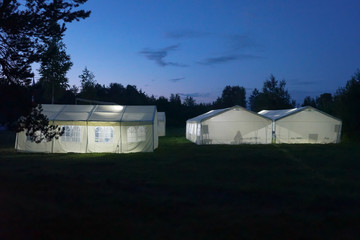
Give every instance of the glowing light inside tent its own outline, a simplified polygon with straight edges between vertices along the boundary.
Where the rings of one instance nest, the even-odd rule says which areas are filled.
[[[122,111],[124,107],[119,105],[117,105],[113,106],[113,107],[115,111],[120,111],[118,112]]]

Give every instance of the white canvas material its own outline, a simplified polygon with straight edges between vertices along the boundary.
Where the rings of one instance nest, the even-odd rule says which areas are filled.
[[[61,153],[74,152],[82,153],[101,152],[125,153],[136,152],[151,152],[158,147],[158,119],[156,106],[132,106],[110,105],[57,105],[43,104],[43,114],[47,116],[50,124],[57,125],[66,129],[65,133],[58,139],[54,139],[49,142],[42,142],[38,144],[29,140],[24,131],[16,134],[15,149],[20,151],[33,152]]]
[[[158,112],[158,134],[159,138],[161,136],[165,136],[166,134],[166,117],[165,112]]]
[[[235,107],[213,110],[188,120],[186,126],[186,138],[191,141],[199,145],[208,144],[266,144],[271,143],[272,135],[272,120],[256,113],[239,106],[233,106]]]
[[[298,108],[281,110],[263,110],[259,112],[259,114],[270,118],[273,120],[273,138],[275,143],[319,143],[323,144],[330,143],[340,143],[342,122],[341,120],[310,106]]]

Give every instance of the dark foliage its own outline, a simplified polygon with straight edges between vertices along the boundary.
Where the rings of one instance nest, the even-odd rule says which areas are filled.
[[[0,123],[6,125],[12,129],[14,127],[13,125],[20,116],[24,116],[30,113],[32,105],[31,103],[32,93],[32,87],[19,86],[12,84],[10,85],[4,82],[0,82]]]
[[[49,125],[49,121],[46,116],[42,114],[42,107],[40,104],[34,107],[30,113],[26,115],[26,117],[22,116],[18,121],[17,127],[16,131],[18,132],[22,131],[26,131],[26,135],[31,139],[29,140],[39,143],[43,141],[50,141],[54,138],[58,139],[64,132],[64,129],[59,128],[57,125]]]
[[[309,106],[317,108],[316,104],[316,100],[315,99],[310,97],[311,96],[306,96],[304,100],[302,105],[303,107],[305,106]]]
[[[351,139],[356,140],[360,140],[360,69],[358,69],[350,80],[347,82],[345,87],[339,88],[336,94],[334,99],[335,111],[336,115],[343,120],[343,130],[347,136]]]
[[[30,92],[34,90],[29,86],[33,77],[31,64],[35,62],[42,62],[44,67],[41,69],[43,78],[49,79],[49,74],[53,74],[58,67],[51,64],[54,59],[61,55],[61,47],[57,55],[51,53],[50,43],[55,39],[60,42],[66,30],[66,25],[75,20],[85,19],[90,16],[90,11],[78,10],[76,9],[88,0],[58,0],[54,1],[46,0],[4,0],[0,2],[0,84],[2,95],[2,104],[12,102],[7,106],[1,106],[0,118],[1,124],[8,124],[22,116],[28,116],[21,119],[28,118],[25,125],[33,129],[50,131],[49,135],[44,131],[45,138],[52,135],[51,130],[45,127],[41,128],[36,124],[45,123],[43,114],[36,109],[31,109],[33,105],[31,101],[32,98]],[[32,111],[36,113],[32,117],[26,115]],[[29,119],[38,117],[37,121],[30,121]],[[61,74],[55,77],[60,81]],[[46,70],[47,66],[52,66],[51,69]],[[26,124],[35,124],[34,126],[30,126]],[[17,129],[23,129],[19,125]],[[25,85],[29,89],[24,89]]]
[[[345,87],[340,87],[337,91],[334,96],[329,93],[322,93],[319,97],[313,98],[307,96],[304,100],[303,106],[312,106],[324,112],[337,117],[343,121],[342,128],[342,132],[346,139],[359,141],[360,139],[360,97],[360,70],[357,70],[351,79],[347,82]]]
[[[290,95],[285,88],[286,84],[286,80],[277,81],[273,75],[270,75],[269,79],[265,80],[263,85],[262,92],[260,92],[255,88],[250,97],[250,104],[251,110],[257,112],[264,109],[269,110],[286,109],[295,107],[295,101],[291,99]]]
[[[51,99],[52,104],[62,96],[68,87],[69,89],[68,79],[66,76],[67,72],[71,69],[72,63],[70,60],[70,56],[66,54],[65,49],[65,45],[59,38],[53,38],[48,41],[47,40],[45,48],[41,57],[41,65],[39,70],[40,76],[41,74],[40,82],[43,86],[44,91],[45,89],[44,95],[47,99]]]
[[[42,46],[53,37],[62,38],[66,29],[66,24],[76,20],[87,18],[91,13],[83,10],[73,10],[88,0],[59,0],[55,1],[39,0],[29,0],[19,1],[3,0],[0,4],[0,73],[0,81],[4,82],[20,84],[29,84],[33,75],[30,65],[34,62],[38,62],[42,54]]]
[[[214,103],[214,105],[218,108],[223,108],[232,107],[236,105],[243,106],[241,107],[246,107],[246,91],[244,87],[236,86],[227,86],[223,89],[222,96],[217,99]]]

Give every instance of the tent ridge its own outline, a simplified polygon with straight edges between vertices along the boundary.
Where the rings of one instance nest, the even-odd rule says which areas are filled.
[[[91,110],[89,115],[86,121],[90,121],[89,120],[92,116],[95,110],[97,109],[98,105],[95,105],[92,110]]]
[[[64,105],[54,117],[53,121],[52,119],[53,122],[56,121],[57,118],[60,113],[63,113],[61,112],[65,109],[66,105]],[[49,118],[49,120],[50,120],[50,119]]]

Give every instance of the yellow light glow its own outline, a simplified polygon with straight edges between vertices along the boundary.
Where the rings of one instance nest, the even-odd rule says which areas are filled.
[[[120,105],[117,105],[113,106],[113,107],[115,111],[119,111],[119,112],[123,110],[124,107]]]

